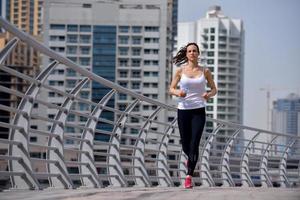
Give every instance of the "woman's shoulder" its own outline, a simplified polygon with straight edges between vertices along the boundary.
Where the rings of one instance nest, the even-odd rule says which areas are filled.
[[[176,74],[181,74],[183,72],[185,65],[181,65],[179,66],[178,66],[176,70]]]
[[[203,73],[204,71],[205,76],[211,73],[211,72],[208,67],[202,67],[203,69]]]

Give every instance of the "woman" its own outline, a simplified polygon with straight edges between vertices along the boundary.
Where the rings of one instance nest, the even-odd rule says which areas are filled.
[[[188,156],[187,165],[187,174],[184,186],[186,188],[192,188],[192,178],[194,170],[196,166],[199,154],[199,145],[206,119],[205,109],[206,101],[217,93],[217,89],[213,80],[210,70],[199,65],[198,60],[200,53],[198,45],[195,43],[188,43],[185,47],[181,48],[177,54],[173,59],[173,61],[176,65],[180,65],[176,72],[169,89],[170,94],[179,97],[177,117],[178,117],[178,123],[182,146],[184,153]],[[211,91],[207,92],[205,91],[206,81],[211,89]],[[180,88],[176,89],[179,83]]]

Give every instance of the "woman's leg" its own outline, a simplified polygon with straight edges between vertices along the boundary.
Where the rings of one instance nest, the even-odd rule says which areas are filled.
[[[177,118],[179,130],[183,152],[188,156],[189,156],[190,150],[190,143],[192,131],[191,125],[192,116],[190,110],[182,110],[178,109],[177,116],[179,118]]]
[[[191,120],[191,126],[192,128],[191,133],[191,137],[188,146],[189,144],[189,152],[188,156],[189,158],[188,171],[187,175],[189,175],[193,176],[194,170],[196,166],[198,160],[199,154],[199,145],[203,131],[205,124],[206,119],[205,108],[199,108],[201,109],[197,109],[193,110],[193,116]]]

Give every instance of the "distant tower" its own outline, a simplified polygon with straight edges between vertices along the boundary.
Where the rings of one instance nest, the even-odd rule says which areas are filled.
[[[286,97],[287,98],[279,99],[273,102],[272,119],[272,131],[282,133],[290,134],[300,136],[300,98],[297,94],[291,93],[291,94]],[[289,142],[290,141],[285,138],[280,137],[277,141],[278,144],[288,144]],[[277,150],[283,149],[283,147],[278,149]]]

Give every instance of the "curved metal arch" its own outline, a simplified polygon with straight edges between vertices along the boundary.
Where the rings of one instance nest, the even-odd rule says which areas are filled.
[[[262,154],[263,155],[260,162],[260,172],[262,187],[273,187],[273,185],[270,176],[268,172],[268,159],[270,150],[273,144],[276,140],[278,137],[278,135],[275,135],[265,149]]]
[[[111,144],[109,147],[108,153],[114,156],[109,156],[108,163],[108,172],[111,174],[110,181],[114,186],[126,186],[128,185],[121,166],[120,155],[120,148],[119,150],[120,145],[120,141],[123,127],[126,122],[128,117],[128,113],[130,113],[139,102],[140,101],[139,99],[135,99],[125,110],[116,123],[116,124],[113,130],[113,134],[111,138],[110,139]],[[116,178],[116,177],[116,176],[120,178]]]
[[[25,94],[26,96],[30,96],[30,99],[23,98],[18,106],[19,110],[23,111],[23,114],[15,114],[13,121],[13,125],[15,125],[23,128],[22,131],[12,129],[9,136],[9,140],[14,141],[18,141],[22,144],[16,146],[14,145],[9,145],[9,152],[8,152],[10,156],[18,156],[22,157],[22,163],[17,162],[12,160],[9,161],[8,164],[10,171],[25,171],[25,176],[27,180],[25,180],[21,177],[16,177],[12,176],[10,177],[13,187],[20,188],[28,188],[41,189],[40,185],[33,173],[31,164],[30,157],[28,150],[28,135],[30,115],[33,107],[34,100],[38,94],[41,86],[40,85],[46,81],[48,76],[49,76],[53,69],[57,66],[58,62],[55,61],[50,64],[38,75],[36,79],[39,84],[32,83],[29,87]]]
[[[202,180],[202,186],[211,186],[209,187],[215,186],[215,184],[211,175],[208,160],[209,162],[209,154],[212,143],[216,135],[220,128],[222,128],[223,124],[219,124],[209,136],[207,140],[204,145],[204,148],[202,152],[200,164],[200,176]]]
[[[133,164],[135,167],[133,172],[136,177],[135,180],[136,185],[140,186],[147,187],[151,186],[151,182],[144,163],[144,159],[145,155],[144,156],[145,142],[150,126],[151,128],[152,121],[162,109],[161,107],[157,107],[157,108],[148,118],[144,123],[139,133],[138,138],[140,138],[136,141],[135,146],[136,148],[134,149],[133,156],[138,158],[140,159],[135,159],[133,160]],[[143,179],[139,178],[137,177],[143,177]]]
[[[98,106],[95,107],[91,114],[92,118],[89,118],[86,123],[85,127],[89,128],[84,130],[81,137],[84,141],[80,141],[80,150],[83,151],[87,152],[87,154],[79,154],[78,161],[88,163],[88,165],[81,165],[79,169],[81,174],[91,174],[92,176],[91,178],[83,177],[81,179],[82,184],[85,186],[103,187],[103,185],[99,178],[97,171],[97,169],[94,162],[94,153],[93,149],[94,133],[97,125],[98,119],[100,116],[103,110],[103,106],[106,106],[110,99],[115,93],[117,91],[113,90],[109,92],[99,101]]]
[[[221,186],[227,186],[234,187],[235,185],[235,183],[232,178],[230,171],[229,161],[229,157],[232,147],[234,141],[240,132],[241,130],[241,128],[239,128],[232,134],[231,138],[227,141],[222,158],[222,168],[221,172],[223,180],[223,185]]]
[[[254,185],[251,178],[249,170],[249,162],[250,146],[253,142],[258,136],[261,132],[257,132],[249,141],[245,148],[245,149],[241,157],[241,163],[240,167],[241,173],[242,186],[254,187]]]
[[[19,39],[15,37],[13,39],[9,41],[1,51],[0,54],[0,64],[4,64],[3,63],[7,58],[11,52],[16,46],[19,41]]]
[[[289,151],[296,141],[296,139],[291,139],[291,141],[286,148],[281,159],[280,158],[279,170],[280,182],[281,180],[280,185],[280,187],[289,187],[291,185],[289,180],[286,174],[287,164],[287,159]]]
[[[55,147],[57,150],[48,149],[47,154],[47,160],[56,160],[56,163],[47,163],[47,171],[52,174],[58,173],[62,175],[59,177],[49,177],[49,184],[53,187],[75,188],[70,177],[65,163],[64,156],[64,145],[63,141],[64,131],[64,125],[66,121],[68,113],[75,98],[66,97],[61,107],[64,108],[64,111],[60,110],[56,113],[55,120],[62,122],[59,124],[54,123],[50,130],[51,134],[56,135],[56,137],[49,137],[48,142],[48,147]],[[80,91],[87,82],[89,78],[85,78],[78,83],[72,90],[69,94],[76,96],[78,95]]]
[[[170,136],[174,130],[174,127],[177,122],[177,116],[171,123],[166,130],[166,134],[164,135],[160,144],[159,147],[158,157],[156,161],[158,177],[163,177],[165,178],[158,178],[158,180],[159,184],[162,186],[174,186],[174,184],[171,178],[169,173],[169,169],[167,161],[167,146]]]

